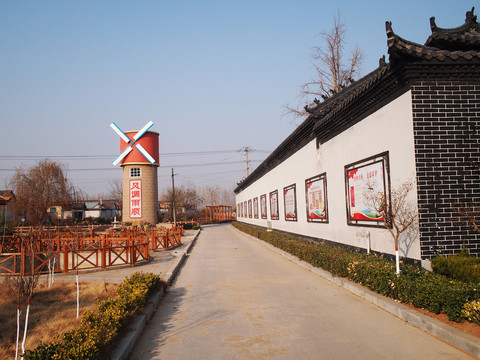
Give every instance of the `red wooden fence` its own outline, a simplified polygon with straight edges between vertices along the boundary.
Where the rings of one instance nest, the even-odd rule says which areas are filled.
[[[133,266],[137,263],[149,261],[150,251],[162,249],[169,249],[180,244],[183,228],[177,227],[172,229],[158,228],[142,230],[137,228],[117,230],[109,230],[102,234],[96,233],[91,229],[77,228],[48,229],[44,228],[30,229],[29,233],[23,230],[12,236],[0,237],[0,274],[20,275],[46,273],[53,270],[57,272],[67,272],[79,269],[90,269],[111,267],[128,264]]]

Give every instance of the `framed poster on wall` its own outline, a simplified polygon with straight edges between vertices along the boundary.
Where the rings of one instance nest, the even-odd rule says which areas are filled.
[[[319,222],[328,223],[327,189],[326,173],[321,174],[305,180],[306,211],[307,217],[307,222]]]
[[[296,184],[291,184],[293,185],[288,186],[283,189],[284,195],[284,210],[285,220],[288,221],[297,221],[297,214],[296,191]]]
[[[267,219],[267,209],[266,194],[260,196],[260,200],[261,214],[261,218],[263,219]]]
[[[248,201],[244,201],[244,207],[243,205],[244,209],[244,217],[246,218],[248,217],[247,202]]]
[[[389,153],[385,152],[371,157],[345,166],[345,183],[346,197],[347,221],[349,225],[374,226],[383,226],[383,218],[375,207],[373,199],[381,199],[385,202],[385,206],[390,206],[390,187],[389,164]]]
[[[278,220],[279,218],[278,199],[278,190],[276,190],[269,193],[270,201],[270,215],[272,220]]]
[[[248,200],[248,217],[251,218],[252,218],[252,200],[250,200],[252,199]]]
[[[253,210],[254,218],[257,219],[259,218],[259,214],[258,209],[259,211],[258,204],[258,197],[255,197],[253,200]]]

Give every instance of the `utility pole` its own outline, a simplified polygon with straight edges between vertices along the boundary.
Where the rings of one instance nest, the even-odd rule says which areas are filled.
[[[245,156],[246,170],[246,177],[248,177],[249,173],[249,168],[248,153],[254,151],[254,149],[250,147],[247,146],[240,149],[239,151],[245,152]]]
[[[174,169],[172,168],[172,205],[172,210],[173,216],[174,226],[176,226],[176,211],[175,198],[175,194],[174,177]]]

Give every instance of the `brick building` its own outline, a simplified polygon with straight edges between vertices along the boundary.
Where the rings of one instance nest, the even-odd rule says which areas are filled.
[[[395,34],[390,22],[385,23],[389,61],[381,58],[377,69],[323,101],[315,101],[314,108],[306,108],[310,115],[262,164],[235,188],[238,221],[300,235],[314,239],[387,254],[394,254],[393,240],[378,216],[365,201],[366,189],[374,189],[384,195],[387,203],[391,203],[392,193],[407,181],[413,180],[416,186],[407,199],[418,211],[418,226],[405,233],[400,240],[400,254],[411,261],[428,266],[428,261],[438,253],[451,254],[459,252],[464,244],[475,255],[480,255],[479,234],[468,227],[465,219],[457,216],[455,209],[477,203],[480,199],[479,169],[480,161],[479,136],[480,122],[480,28],[473,10],[466,13],[465,24],[453,29],[445,29],[437,26],[434,17],[430,19],[432,33],[423,45],[408,41]]]

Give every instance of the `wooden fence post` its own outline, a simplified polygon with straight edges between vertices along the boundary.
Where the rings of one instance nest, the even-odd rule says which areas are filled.
[[[135,239],[132,239],[131,248],[131,265],[134,266],[136,262],[136,252]],[[148,242],[148,237],[147,236],[147,240]],[[147,244],[147,249],[148,247],[148,243]]]
[[[152,251],[155,250],[156,246],[156,230],[152,230],[154,231],[151,231],[151,247],[150,247]]]
[[[102,241],[101,252],[101,266],[102,268],[106,268],[107,256],[107,239],[105,235]]]
[[[63,249],[64,255],[63,268],[63,272],[66,273],[68,272],[68,267],[69,269],[68,262],[68,257],[69,253],[68,248],[68,244],[64,244]]]
[[[24,246],[23,242],[20,246],[21,252],[21,267],[20,271],[22,276],[26,275],[25,274],[25,261],[26,259]]]

